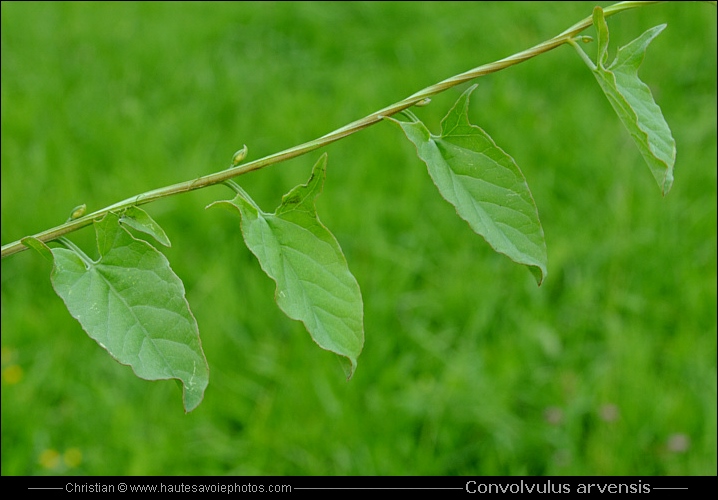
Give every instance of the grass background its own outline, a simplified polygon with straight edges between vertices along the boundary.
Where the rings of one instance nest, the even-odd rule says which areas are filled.
[[[273,301],[274,287],[242,242],[237,218],[224,211],[203,211],[210,201],[232,197],[230,190],[218,186],[145,206],[174,242],[165,253],[185,285],[210,367],[210,385],[199,408],[185,416],[175,383],[142,381],[113,360],[71,318],[49,284],[49,264],[29,251],[2,261],[2,474],[467,475],[498,474],[716,474],[716,10],[708,4],[676,4],[646,7],[610,18],[612,43],[623,45],[653,25],[668,22],[668,29],[651,44],[640,76],[648,82],[674,133],[678,149],[675,186],[665,199],[584,63],[567,46],[479,81],[469,114],[521,165],[537,203],[548,245],[549,276],[540,289],[527,271],[491,251],[439,195],[409,142],[390,124],[380,124],[330,146],[327,182],[318,203],[319,215],[340,241],[364,296],[366,341],[354,379],[346,383],[334,356],[316,347],[300,324],[284,317]],[[392,3],[2,3],[2,243],[60,224],[80,202],[92,211],[143,191],[226,168],[234,151],[247,143],[251,160],[315,138],[454,74],[520,51],[556,34],[592,12],[593,3]],[[272,210],[291,187],[306,180],[319,152],[237,179],[265,210]],[[415,110],[433,131],[465,85],[434,98],[430,106]],[[71,237],[92,255],[94,234],[88,227]]]

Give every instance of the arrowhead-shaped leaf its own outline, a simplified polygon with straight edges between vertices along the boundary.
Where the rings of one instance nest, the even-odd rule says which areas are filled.
[[[470,123],[468,117],[469,97],[476,84],[464,92],[441,123],[441,135],[433,135],[421,121],[406,122],[390,119],[401,126],[406,135],[416,146],[418,155],[426,164],[430,175],[443,197],[455,207],[459,216],[468,222],[471,228],[485,239],[494,250],[507,256],[516,262],[527,266],[540,285],[547,273],[547,256],[543,230],[539,220],[537,209],[523,174],[513,159],[498,146],[484,130]]]
[[[334,352],[350,363],[343,368],[351,378],[364,343],[362,299],[358,283],[349,270],[346,260],[336,239],[320,221],[315,210],[315,199],[320,193],[324,182],[327,160],[326,153],[318,160],[306,185],[297,186],[284,196],[280,205],[274,214],[264,213],[243,190],[235,185],[238,193],[234,200],[215,202],[209,206],[220,204],[239,210],[241,216],[241,228],[247,246],[256,257],[265,273],[276,282],[275,301],[289,318],[302,321],[315,342],[324,349]]]
[[[663,195],[667,194],[673,184],[673,170],[676,153],[675,141],[659,107],[656,103],[648,86],[639,79],[637,72],[643,60],[648,44],[667,26],[664,24],[651,28],[627,45],[619,49],[616,58],[609,67],[605,67],[608,57],[607,50],[609,39],[609,32],[601,7],[594,7],[593,18],[598,34],[598,50],[597,65],[593,65],[587,58],[583,58],[592,70],[599,84],[615,111],[633,139],[662,191]]]
[[[164,246],[171,247],[169,239],[161,226],[144,211],[138,207],[134,206],[126,209],[122,214],[119,220],[120,224],[125,224],[138,231],[142,232],[151,236]]]
[[[177,379],[183,384],[184,410],[188,412],[199,406],[208,383],[208,367],[201,345],[197,323],[189,308],[182,282],[174,273],[164,255],[144,241],[136,239],[122,226],[117,215],[109,213],[101,220],[94,223],[100,256],[99,261],[93,261],[78,249],[51,248],[54,263],[51,278],[54,289],[63,300],[72,316],[78,320],[86,332],[121,363],[132,367],[137,376],[146,380]],[[32,248],[43,244],[36,240]]]

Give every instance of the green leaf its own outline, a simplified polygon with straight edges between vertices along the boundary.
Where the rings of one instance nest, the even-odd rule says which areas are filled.
[[[43,257],[52,263],[54,259],[51,249],[44,243],[38,239],[33,237],[25,237],[20,241],[27,247],[33,249],[39,253]]]
[[[125,224],[140,232],[150,235],[163,245],[167,247],[172,247],[169,239],[160,225],[148,214],[143,210],[138,207],[134,206],[126,209],[122,214],[119,220],[120,224]]]
[[[53,248],[54,263],[51,280],[56,292],[63,300],[72,316],[78,320],[85,331],[119,362],[132,367],[137,376],[146,380],[177,379],[183,383],[184,410],[188,412],[199,406],[208,382],[208,367],[201,345],[197,323],[189,308],[182,282],[173,272],[165,256],[146,242],[134,238],[119,222],[121,218],[110,212],[102,220],[94,222],[100,258],[94,262],[73,245],[71,249]]]
[[[639,79],[637,72],[643,60],[648,44],[667,26],[664,24],[651,28],[627,45],[620,48],[613,63],[606,69],[605,64],[608,58],[607,49],[610,34],[601,7],[594,7],[593,18],[598,34],[598,49],[597,65],[589,64],[599,84],[615,111],[633,139],[662,191],[663,196],[668,193],[673,183],[673,170],[676,153],[675,141],[659,107],[656,103],[648,86]]]
[[[523,174],[513,159],[493,142],[490,136],[479,127],[471,124],[468,118],[469,96],[477,86],[473,85],[463,93],[441,123],[441,135],[433,135],[418,118],[409,123],[388,118],[401,126],[405,134],[416,145],[418,156],[426,163],[430,175],[443,197],[455,207],[459,216],[468,222],[471,228],[485,239],[494,250],[507,256],[517,263],[526,265],[540,285],[547,274],[547,256],[543,230],[539,220],[537,209]]]
[[[322,190],[326,171],[327,158],[325,153],[315,165],[308,183],[296,187],[286,194],[274,214],[265,213],[257,205],[238,185],[232,185],[239,194],[231,201],[221,201],[210,204],[228,206],[238,210],[241,215],[241,229],[247,246],[256,257],[265,273],[276,282],[275,300],[284,313],[293,319],[302,321],[313,339],[320,347],[340,355],[345,362],[344,367],[349,378],[353,374],[364,342],[362,299],[358,283],[349,270],[346,260],[336,239],[320,221],[316,213],[315,200]]]

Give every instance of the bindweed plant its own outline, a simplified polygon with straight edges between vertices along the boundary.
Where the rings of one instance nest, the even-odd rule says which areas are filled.
[[[556,36],[529,49],[441,81],[317,139],[250,162],[250,148],[245,145],[230,157],[227,168],[201,177],[142,193],[88,214],[83,204],[73,209],[64,224],[2,246],[3,259],[30,247],[52,263],[51,284],[84,330],[118,362],[131,366],[138,377],[149,380],[175,379],[182,385],[184,409],[189,412],[200,404],[209,381],[209,368],[201,344],[198,324],[185,297],[185,287],[164,256],[146,237],[168,247],[170,242],[162,227],[139,206],[172,196],[224,183],[235,197],[216,201],[207,206],[225,208],[239,216],[239,231],[263,270],[276,284],[275,301],[288,317],[301,321],[316,344],[337,355],[348,378],[353,374],[365,342],[362,294],[336,238],[320,220],[314,202],[323,190],[328,161],[326,153],[316,159],[307,182],[290,189],[274,212],[266,212],[235,179],[244,174],[309,153],[380,122],[408,138],[443,198],[454,206],[458,215],[497,252],[526,267],[540,286],[548,272],[546,244],[538,210],[523,173],[512,157],[469,117],[469,101],[477,85],[468,87],[446,114],[435,134],[416,115],[435,95],[488,74],[497,72],[569,43],[593,75],[637,147],[664,197],[671,189],[676,152],[674,137],[647,85],[638,78],[638,71],[650,42],[665,28],[665,24],[651,28],[620,49],[609,63],[609,30],[605,19],[620,12],[657,2],[624,2],[605,8],[596,7],[591,15]],[[66,235],[92,224],[95,230],[99,259],[93,260]],[[583,50],[593,44],[597,53],[593,58]],[[594,25],[595,39],[581,33]]]

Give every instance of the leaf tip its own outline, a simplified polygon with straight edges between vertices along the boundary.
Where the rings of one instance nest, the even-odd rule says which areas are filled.
[[[537,286],[541,286],[545,279],[547,275],[547,271],[546,271],[545,267],[532,266],[528,268],[534,277],[537,283]]]
[[[356,370],[357,366],[357,362],[355,358],[340,354],[337,355],[337,356],[341,366],[346,378],[346,381],[350,381],[354,374]]]
[[[665,197],[667,196],[671,189],[672,188],[673,180],[672,175],[670,178],[667,176],[662,187],[662,196]]]
[[[200,405],[203,400],[204,396],[204,390],[199,395],[187,396],[187,387],[183,385],[183,406],[185,414],[187,414],[193,411]],[[181,386],[182,382],[178,381]]]

